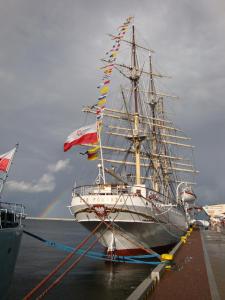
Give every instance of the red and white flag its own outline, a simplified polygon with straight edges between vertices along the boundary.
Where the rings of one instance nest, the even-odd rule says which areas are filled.
[[[14,148],[10,151],[1,155],[0,156],[0,171],[4,172],[8,172],[9,169],[15,153],[16,151],[16,147]]]
[[[71,147],[75,145],[90,144],[94,144],[98,142],[97,125],[96,123],[89,125],[76,130],[70,134],[64,144],[64,152],[68,151]]]

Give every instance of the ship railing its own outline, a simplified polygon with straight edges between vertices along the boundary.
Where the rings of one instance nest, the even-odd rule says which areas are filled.
[[[0,201],[0,228],[7,224],[5,223],[17,224],[21,225],[22,224],[22,220],[25,219],[26,216],[25,211],[25,207],[21,204],[5,202]],[[9,218],[10,215],[10,220]]]
[[[121,193],[132,195],[140,195],[144,196],[141,190],[138,191],[139,187],[137,185],[136,187],[136,191],[135,193],[134,186],[130,186],[126,184],[100,184],[98,185],[86,185],[80,186],[73,188],[72,193],[72,197],[80,196],[95,195],[121,195]],[[152,189],[148,187],[144,187],[144,188],[146,190],[144,198],[149,201],[155,201],[166,204],[170,205],[173,204],[173,206],[182,206],[181,204],[176,202],[175,199],[166,196],[159,192],[157,192]],[[143,186],[140,186],[140,189],[143,188]]]
[[[80,196],[89,195],[97,195],[95,194],[102,195],[119,195],[122,193],[130,194],[131,192],[131,187],[126,185],[111,185],[107,184],[107,185],[102,184],[100,185],[86,185],[73,188],[72,195],[74,197],[80,195]]]

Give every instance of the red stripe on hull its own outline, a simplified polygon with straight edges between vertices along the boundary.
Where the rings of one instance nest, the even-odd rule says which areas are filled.
[[[130,256],[143,255],[150,254],[150,252],[141,248],[127,249],[116,249],[113,251],[107,250],[107,248],[105,248],[105,253],[109,255],[109,256],[113,255],[122,256]],[[167,245],[155,247],[151,248],[151,250],[159,254],[170,252],[173,247],[174,247],[176,243],[172,243]]]
[[[135,248],[137,249],[117,249],[113,251],[107,251],[108,256],[109,255],[126,256],[130,256],[141,255],[148,254],[150,253],[145,250],[140,248]]]

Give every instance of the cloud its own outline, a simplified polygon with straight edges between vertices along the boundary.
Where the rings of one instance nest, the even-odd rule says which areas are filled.
[[[48,173],[44,173],[36,183],[21,181],[16,181],[14,180],[7,182],[7,186],[8,190],[13,191],[31,193],[48,192],[52,192],[55,188],[55,178],[52,174]]]
[[[57,161],[57,163],[56,164],[52,164],[48,165],[48,170],[53,173],[57,173],[58,172],[63,171],[69,167],[69,161],[70,163],[69,159],[64,159],[66,160],[61,160]]]
[[[109,2],[98,0],[93,2],[87,1],[32,1],[22,0],[18,1],[2,1],[0,13],[0,40],[1,44],[0,63],[1,116],[0,120],[1,152],[5,152],[9,146],[19,141],[20,147],[15,159],[15,164],[10,173],[11,187],[26,191],[18,193],[5,193],[5,201],[28,201],[31,213],[36,213],[48,205],[50,198],[54,198],[62,191],[71,189],[74,176],[79,184],[88,184],[97,176],[94,164],[77,155],[77,148],[67,153],[63,153],[63,142],[69,132],[89,121],[80,112],[83,105],[91,105],[97,101],[97,86],[101,77],[99,58],[113,45],[106,33],[115,33],[119,24],[129,15],[135,15],[137,42],[144,46],[152,48],[157,52],[152,57],[154,70],[172,76],[171,80],[158,80],[158,89],[162,92],[179,95],[181,101],[164,100],[174,115],[169,115],[181,129],[191,136],[196,149],[196,164],[200,172],[196,189],[199,199],[205,202],[224,202],[224,186],[216,184],[224,177],[225,161],[223,157],[225,146],[224,130],[225,126],[225,103],[224,99],[225,87],[225,60],[224,56],[225,48],[225,1],[219,0],[212,4],[211,0],[187,1],[169,1],[129,0]],[[122,44],[118,59],[123,64],[129,49],[127,44]],[[108,106],[112,107],[116,101],[115,90],[112,86],[108,99]],[[67,163],[57,163],[69,157],[71,162],[71,170],[64,173]],[[43,184],[43,178],[46,174],[54,177],[53,181]],[[44,190],[40,198],[38,192],[29,195],[27,191],[32,189],[36,191]],[[116,86],[117,75],[115,71],[111,83]],[[28,196],[37,197],[37,201],[31,202]],[[58,162],[53,166],[53,161]],[[51,185],[55,182],[55,188]],[[52,195],[49,189],[53,189]]]
[[[55,176],[54,174],[60,171],[63,171],[68,168],[69,164],[69,159],[65,159],[67,160],[60,160],[58,161],[54,164],[49,164],[47,168],[49,172],[47,172],[40,177],[36,182],[32,182],[18,181],[12,180],[7,182],[7,189],[11,191],[23,192],[28,193],[51,192],[54,190],[56,185],[55,180]]]

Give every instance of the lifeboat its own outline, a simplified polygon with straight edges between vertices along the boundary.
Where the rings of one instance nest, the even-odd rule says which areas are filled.
[[[183,189],[180,194],[181,198],[182,201],[184,202],[191,203],[189,204],[193,203],[194,203],[194,202],[197,198],[191,187],[187,187],[183,188]]]

